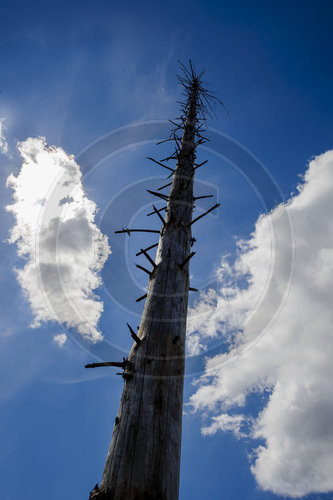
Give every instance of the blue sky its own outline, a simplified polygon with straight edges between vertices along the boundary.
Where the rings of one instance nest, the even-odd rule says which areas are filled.
[[[194,2],[142,3],[86,2],[2,2],[0,21],[0,112],[9,153],[0,155],[1,230],[1,301],[3,305],[0,364],[2,381],[1,410],[0,495],[3,500],[31,499],[85,498],[100,479],[122,388],[122,381],[110,370],[87,374],[83,364],[92,360],[94,347],[74,331],[51,321],[30,329],[34,315],[12,269],[25,265],[13,246],[6,242],[15,218],[3,208],[12,202],[12,190],[5,187],[8,174],[18,175],[22,161],[15,144],[30,137],[45,136],[47,143],[75,155],[84,175],[82,182],[88,197],[97,204],[96,225],[108,236],[112,253],[102,271],[103,285],[96,292],[105,306],[98,327],[109,343],[101,355],[125,355],[131,345],[125,322],[136,325],[143,305],[134,303],[147,279],[135,270],[135,252],[149,238],[114,236],[113,232],[133,217],[133,221],[158,229],[158,222],[144,217],[150,200],[145,190],[147,184],[158,187],[164,174],[144,157],[163,157],[166,146],[155,147],[155,140],[133,140],[137,143],[112,154],[109,145],[99,163],[91,170],[83,152],[121,127],[152,120],[163,121],[178,116],[177,103],[181,93],[175,77],[179,60],[192,59],[198,69],[205,68],[207,81],[224,102],[231,118],[221,108],[209,125],[228,137],[228,144],[238,144],[268,170],[280,192],[279,199],[266,195],[266,207],[255,188],[239,173],[249,167],[249,159],[234,166],[211,149],[201,150],[200,157],[210,162],[198,172],[198,192],[207,189],[223,202],[218,214],[196,227],[197,253],[190,270],[199,289],[214,286],[222,255],[229,254],[232,263],[237,261],[236,242],[254,237],[261,241],[254,228],[259,215],[273,209],[276,204],[293,196],[310,159],[332,149],[333,102],[332,97],[332,5],[330,1],[258,2]],[[249,456],[265,438],[236,437],[229,431],[202,436],[201,427],[209,425],[210,409],[192,384],[194,371],[204,369],[202,356],[200,365],[190,363],[185,385],[185,403],[192,397],[196,413],[187,404],[183,424],[181,499],[221,498],[267,500],[284,496],[258,486],[259,472],[251,473]],[[265,406],[271,390],[250,394],[244,415],[257,415]],[[198,319],[198,333],[214,355],[225,350],[225,343],[213,337]],[[313,236],[325,249],[331,246],[313,224]],[[332,498],[324,486],[308,499]],[[301,212],[295,235],[303,235],[302,221],[312,212]],[[62,348],[52,338],[65,332],[69,338]],[[316,211],[324,222],[330,218],[325,204]],[[214,416],[218,414],[223,398],[214,398]],[[325,301],[315,289],[315,298],[323,305]],[[198,210],[210,207],[209,199]],[[307,183],[314,187],[314,174]],[[152,136],[159,133],[154,124]],[[129,266],[124,268],[124,254]],[[197,307],[190,298],[191,309]]]

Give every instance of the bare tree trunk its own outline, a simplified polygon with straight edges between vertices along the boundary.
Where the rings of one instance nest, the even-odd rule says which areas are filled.
[[[187,98],[182,107],[181,125],[175,123],[176,131],[183,130],[182,139],[174,135],[177,151],[171,156],[177,160],[175,171],[161,162],[152,160],[173,172],[173,181],[167,205],[165,221],[161,215],[161,211],[153,210],[163,220],[155,263],[144,249],[137,255],[144,254],[153,267],[150,275],[147,297],[138,333],[130,331],[135,342],[127,359],[122,362],[92,363],[86,367],[109,366],[121,366],[124,370],[125,383],[100,486],[96,485],[90,495],[90,500],[178,500],[181,446],[186,324],[189,284],[189,262],[194,253],[190,251],[194,240],[191,233],[191,225],[216,208],[217,204],[192,221],[193,201],[193,181],[195,169],[200,166],[195,163],[195,151],[197,146],[207,140],[201,134],[202,127],[214,104],[224,104],[204,87],[201,79],[203,72],[197,76],[190,61],[190,70],[180,63],[184,75],[177,78],[183,86]],[[129,233],[143,229],[123,229],[117,233]]]
[[[141,342],[135,342],[129,355],[124,388],[100,487],[95,487],[91,494],[90,499],[139,500],[174,500],[178,499],[181,446],[186,323],[189,283],[189,259],[192,241],[191,226],[193,203],[193,186],[195,151],[195,135],[198,91],[194,89],[189,97],[187,114],[167,208],[165,222],[162,226],[155,265],[150,276],[148,293],[138,333]]]

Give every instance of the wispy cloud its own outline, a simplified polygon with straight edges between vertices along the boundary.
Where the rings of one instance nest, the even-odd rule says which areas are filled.
[[[0,118],[0,152],[4,154],[8,154],[8,144],[5,137],[4,132],[4,124],[5,118]]]
[[[10,235],[10,243],[16,243],[18,255],[26,261],[24,267],[16,270],[18,280],[30,304],[34,317],[33,327],[39,326],[42,322],[51,321],[61,323],[76,329],[79,333],[93,341],[101,340],[102,336],[98,328],[98,322],[103,310],[103,303],[94,292],[101,284],[100,273],[110,253],[107,237],[103,235],[94,222],[97,205],[86,196],[83,188],[80,168],[73,157],[60,148],[48,147],[44,138],[30,138],[18,144],[18,149],[23,159],[22,167],[17,177],[12,174],[8,177],[7,184],[13,191],[14,203],[6,208],[16,217]],[[59,344],[63,341],[62,337],[57,339]]]
[[[219,415],[212,417],[212,421],[210,425],[202,428],[202,434],[205,436],[209,435],[213,435],[219,430],[226,432],[232,432],[237,438],[246,437],[247,433],[243,430],[245,424],[247,420],[244,415],[241,414],[231,415],[227,413],[223,413]]]
[[[175,100],[175,84],[174,73],[177,68],[174,67],[174,55],[178,48],[180,36],[176,31],[170,32],[169,46],[165,54],[161,55],[157,64],[144,71],[145,62],[142,58],[141,44],[136,47],[128,45],[127,25],[122,27],[122,29],[111,51],[110,81],[118,82],[112,88],[112,102],[126,117],[130,108],[130,121],[142,121],[154,119],[167,119],[178,113],[178,106]],[[184,37],[182,34],[182,42]]]
[[[191,402],[195,410],[210,410],[211,422],[203,430],[204,434],[213,434],[219,430],[232,431],[239,435],[243,432],[242,425],[250,413],[246,405],[250,394],[266,394],[262,410],[253,417],[252,437],[263,442],[253,450],[254,459],[251,469],[259,486],[276,494],[297,497],[313,492],[327,492],[333,490],[333,400],[332,396],[333,376],[332,304],[333,300],[333,151],[328,151],[311,161],[296,194],[286,204],[259,218],[249,241],[241,243],[239,257],[233,265],[224,259],[219,270],[222,285],[220,290],[204,296],[192,312],[196,317],[205,311],[205,319],[190,323],[190,340],[197,351],[206,348],[210,339],[219,336],[229,339],[230,345],[227,352],[206,360],[205,374],[199,381]],[[260,334],[259,319],[255,330],[255,322],[247,322],[248,317],[261,299],[269,271],[269,264],[272,258],[272,238],[268,227],[273,219],[282,242],[275,257],[277,270],[274,274],[274,286],[265,298],[268,309],[273,300],[274,290],[287,289],[289,276],[287,271],[290,254],[290,243],[283,233],[284,225],[279,223],[285,209],[292,218],[295,230],[295,269],[288,297],[278,317],[264,336],[254,344],[254,336]]]

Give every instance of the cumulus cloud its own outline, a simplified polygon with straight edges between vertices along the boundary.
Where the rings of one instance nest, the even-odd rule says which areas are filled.
[[[24,161],[17,177],[12,174],[7,178],[7,186],[13,189],[14,203],[6,208],[15,216],[15,222],[11,230],[9,242],[17,244],[18,255],[27,261],[23,267],[16,270],[18,280],[30,304],[34,317],[33,327],[39,326],[41,322],[52,321],[64,324],[93,341],[101,340],[102,336],[98,328],[98,322],[103,310],[103,304],[100,299],[94,292],[101,284],[100,272],[110,253],[107,237],[103,235],[94,222],[97,205],[86,196],[81,181],[82,175],[79,167],[73,157],[60,148],[46,146],[45,138],[29,138],[17,146]]]
[[[7,154],[8,152],[8,144],[5,137],[4,132],[4,124],[5,118],[0,118],[0,152],[4,154]]]
[[[251,469],[260,487],[280,495],[299,497],[312,492],[327,492],[333,490],[333,340],[332,333],[333,311],[333,151],[329,151],[311,160],[295,195],[285,204],[278,206],[269,214],[259,217],[253,233],[248,241],[239,242],[238,255],[234,263],[224,257],[218,272],[221,285],[217,292],[211,291],[202,297],[191,312],[189,327],[190,348],[196,353],[208,349],[212,341],[224,341],[224,353],[206,359],[205,373],[198,381],[191,402],[195,410],[210,411],[210,423],[202,431],[209,436],[220,430],[225,431],[231,430],[239,436],[244,432],[244,423],[251,414],[250,436],[254,439]],[[254,394],[263,401],[260,411],[253,415],[248,405],[249,396]],[[295,237],[290,239],[286,219],[292,222]],[[292,253],[294,249],[294,270],[290,274]]]
[[[64,345],[67,341],[67,335],[63,333],[64,334],[61,334],[55,335],[53,339],[55,343],[56,343],[60,346],[58,347],[63,347]]]

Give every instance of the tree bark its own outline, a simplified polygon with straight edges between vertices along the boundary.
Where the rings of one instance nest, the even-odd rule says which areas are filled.
[[[189,284],[189,258],[192,241],[191,226],[193,203],[193,179],[194,175],[197,92],[194,88],[189,98],[187,115],[167,207],[164,225],[161,230],[155,263],[150,276],[147,297],[138,333],[141,342],[135,342],[128,357],[129,364],[125,372],[124,388],[100,487],[96,486],[90,496],[90,500],[178,500],[182,425],[183,392],[185,361],[185,342]]]

